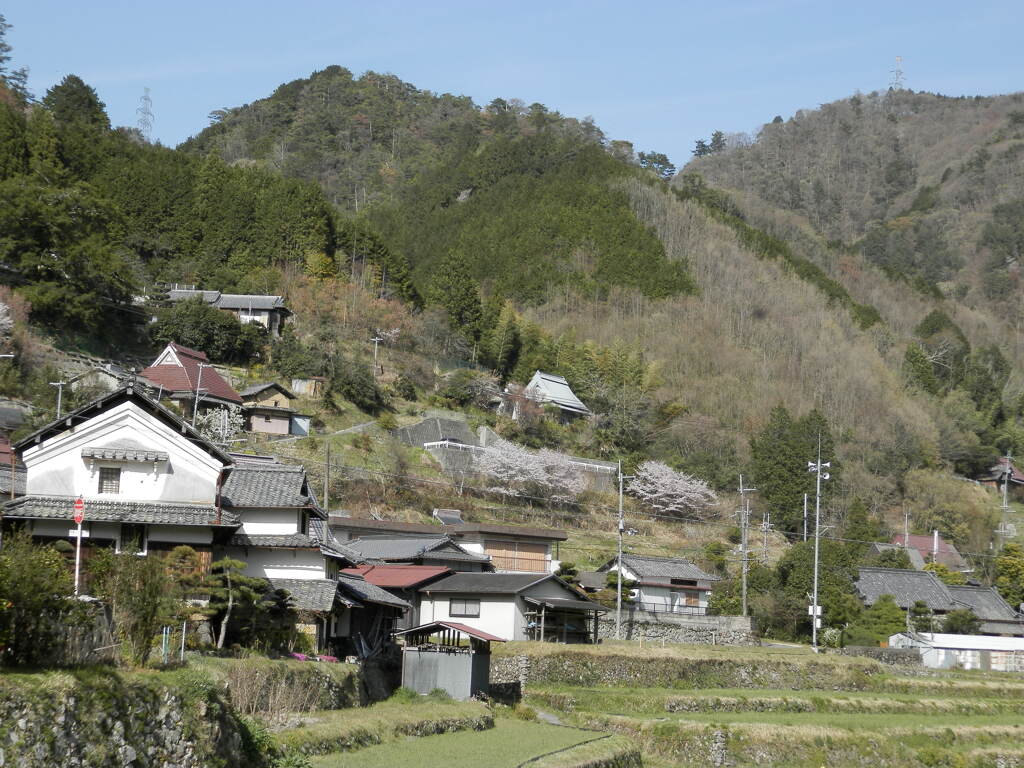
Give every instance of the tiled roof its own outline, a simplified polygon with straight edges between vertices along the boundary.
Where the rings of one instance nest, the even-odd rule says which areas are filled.
[[[550,402],[566,410],[585,414],[590,413],[590,409],[574,394],[566,379],[561,376],[544,372],[537,370],[529,383],[525,391],[528,396],[540,402]]]
[[[361,577],[339,573],[338,580],[338,588],[342,593],[346,593],[360,601],[380,604],[405,609],[412,607],[409,603],[395,596],[383,589],[365,580]]]
[[[489,557],[468,552],[453,542],[446,536],[433,537],[423,536],[372,536],[347,541],[348,546],[361,554],[364,558],[388,561],[393,560],[403,561],[417,559],[448,560],[459,560],[481,562],[489,562]]]
[[[170,502],[140,502],[87,498],[85,502],[85,520],[92,522],[120,522],[175,525],[236,527],[240,523],[238,515],[226,510],[221,510],[219,524],[217,509],[212,505],[193,504]],[[59,496],[30,495],[8,502],[4,509],[4,517],[16,518],[73,520],[75,496]]]
[[[1008,620],[1013,621],[1018,620],[1019,614],[993,588],[989,587],[962,585],[947,585],[947,589],[955,601],[966,604],[979,619],[984,621],[995,620]]]
[[[940,563],[954,570],[963,570],[968,567],[966,562],[958,552],[953,544],[939,537],[935,560]],[[917,550],[926,560],[932,556],[934,541],[934,535],[925,535],[911,534],[904,543],[904,534],[897,534],[893,536],[892,543],[898,545],[904,545]]]
[[[467,533],[481,533],[512,537],[543,539],[554,541],[565,541],[569,537],[564,530],[524,526],[483,523],[465,523],[452,525],[428,523],[412,523],[399,521],[366,519],[332,516],[330,522],[332,528],[339,531],[381,531],[433,535],[438,536],[445,534],[458,538]]]
[[[124,440],[113,444],[104,446],[89,446],[82,449],[81,454],[83,458],[91,458],[116,461],[143,462],[168,461],[168,456],[167,452],[152,450],[132,440]]]
[[[335,581],[327,579],[303,579],[267,578],[273,589],[283,589],[291,593],[296,609],[326,613],[332,609],[337,595],[337,585]]]
[[[498,594],[516,594],[535,584],[545,580],[554,578],[553,576],[537,574],[485,573],[477,573],[459,572],[435,583],[421,588],[420,592],[441,593],[475,593]]]
[[[233,546],[252,547],[287,548],[319,548],[319,543],[312,540],[308,535],[298,533],[283,535],[265,535],[237,534],[231,537],[229,544]]]
[[[171,301],[182,301],[190,299],[199,298],[208,303],[214,303],[221,296],[220,291],[211,290],[172,289],[168,291],[168,299]]]
[[[580,585],[587,589],[596,590],[600,590],[605,588],[607,584],[607,573],[600,571],[584,571],[578,573],[577,579]]]
[[[353,564],[361,563],[364,559],[359,553],[337,540],[323,519],[313,517],[309,521],[309,532],[310,538],[319,544],[322,553],[328,556],[344,559]]]
[[[214,304],[218,309],[258,309],[263,310],[284,309],[284,300],[282,296],[262,295],[221,294]]]
[[[275,382],[265,382],[250,386],[242,390],[239,394],[244,398],[251,397],[261,393],[269,389],[275,388],[282,392],[282,394],[290,399],[295,399],[295,395],[281,385]]]
[[[343,570],[343,574],[358,576],[375,585],[385,589],[406,589],[415,587],[429,581],[451,573],[450,569],[442,566],[392,565],[375,565],[369,564]]]
[[[172,342],[169,346],[174,352],[179,365],[170,362],[149,366],[138,374],[170,393],[193,393],[198,389],[203,395],[241,404],[241,397],[215,369],[207,366],[209,361],[205,353],[194,350]]]
[[[671,579],[717,581],[718,577],[705,572],[689,560],[678,558],[666,558],[635,555],[623,555],[622,559],[624,567],[637,575],[639,579],[648,583],[670,583]],[[606,570],[615,563],[613,559],[602,568]]]
[[[946,612],[958,607],[947,587],[932,572],[897,569],[873,568],[860,568],[855,587],[867,605],[872,605],[884,594],[892,595],[899,607],[906,609],[910,607],[917,601],[924,601],[932,611]]]
[[[273,463],[261,464],[246,463],[231,468],[222,488],[222,500],[225,505],[238,508],[297,507],[310,506],[314,501],[304,492],[306,476],[302,466]]]
[[[922,571],[926,563],[918,550],[913,548],[905,548],[900,545],[883,543],[884,542],[873,542],[869,547],[869,551],[873,554],[880,554],[887,551],[894,551],[896,550],[905,551],[914,569]]]

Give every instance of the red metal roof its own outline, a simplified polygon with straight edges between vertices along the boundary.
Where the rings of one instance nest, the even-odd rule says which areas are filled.
[[[481,640],[495,642],[507,642],[504,639],[464,624],[447,621],[435,621],[421,626],[393,633],[396,635],[401,635],[410,634],[416,632],[423,632],[435,628],[446,628],[461,632],[471,637]]]
[[[997,464],[991,468],[991,475],[992,479],[1001,479],[1006,473],[1006,468],[1009,463],[1010,470],[1010,481],[1017,484],[1024,484],[1024,474],[1006,457],[1002,457],[998,459]]]
[[[923,535],[909,534],[907,547],[919,550],[923,555],[930,554],[933,550],[934,540],[933,535]],[[941,553],[958,553],[952,544],[939,537],[937,551]],[[900,546],[904,546],[904,534],[895,534],[891,543]]]
[[[430,580],[452,573],[449,568],[441,566],[393,565],[363,565],[342,570],[340,573],[361,576],[368,582],[382,588],[413,588]]]
[[[204,353],[173,343],[168,345],[174,352],[180,364],[166,363],[145,368],[139,375],[172,393],[193,392],[198,388],[210,396],[239,404],[243,403],[241,397],[214,368],[204,368],[200,379],[200,365],[208,365],[208,358]]]

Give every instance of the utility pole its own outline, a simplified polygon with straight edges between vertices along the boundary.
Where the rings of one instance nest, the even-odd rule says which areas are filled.
[[[324,499],[323,505],[324,507],[324,511],[329,513],[329,494],[330,472],[331,467],[330,460],[330,443],[328,438],[326,445],[325,478],[324,476],[324,491],[323,495]]]
[[[379,343],[384,340],[378,335],[374,335],[376,336],[370,340],[374,343],[374,376],[377,377],[377,370],[378,348]]]
[[[754,488],[748,488],[744,486],[742,474],[740,476],[739,492],[741,496],[741,503],[739,512],[741,533],[741,556],[742,560],[741,571],[742,593],[741,592],[742,614],[745,618],[748,614],[748,548],[749,500],[745,494],[758,490]]]
[[[200,363],[195,392],[194,405],[191,425],[194,430],[196,421],[199,401],[200,397],[200,392],[203,369],[207,367],[212,367],[211,365]]]
[[[909,522],[910,512],[906,508],[905,501],[903,505],[904,509],[904,534],[903,545],[904,549],[909,549]]]
[[[58,420],[62,417],[62,395],[63,387],[68,383],[62,380],[55,382],[49,382],[49,385],[57,387],[56,419]]]
[[[818,439],[818,452],[816,462],[808,462],[808,471],[816,473],[816,493],[814,543],[814,563],[812,604],[809,612],[812,619],[812,648],[815,653],[819,652],[817,640],[818,628],[820,624],[820,608],[818,604],[820,521],[821,482],[830,478],[829,473],[822,470],[830,467],[830,462],[821,462],[821,436],[819,432]]]
[[[768,534],[771,529],[770,516],[770,512],[766,511],[763,516],[762,526],[763,534],[763,548],[762,561],[766,566],[768,562]]]

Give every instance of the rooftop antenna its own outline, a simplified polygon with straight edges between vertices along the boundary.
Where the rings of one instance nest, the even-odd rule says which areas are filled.
[[[143,95],[140,100],[140,105],[136,110],[138,117],[138,130],[147,143],[150,142],[154,118],[152,111],[152,101],[149,87],[145,87]]]
[[[896,56],[895,69],[891,71],[892,77],[889,86],[890,90],[896,90],[896,91],[904,89],[904,73],[902,67],[902,56]]]

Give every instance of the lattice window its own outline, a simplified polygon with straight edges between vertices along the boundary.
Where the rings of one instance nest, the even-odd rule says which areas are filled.
[[[99,472],[99,478],[98,493],[103,494],[118,494],[120,491],[121,468],[100,467]]]

